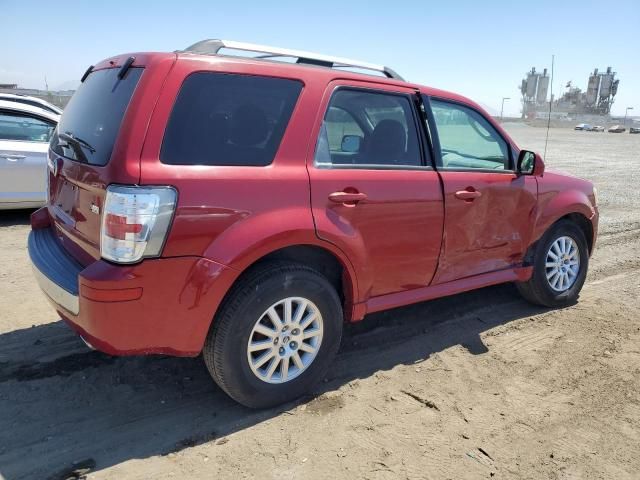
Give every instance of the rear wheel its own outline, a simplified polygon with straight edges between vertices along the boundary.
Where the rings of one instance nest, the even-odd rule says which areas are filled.
[[[575,223],[564,220],[557,223],[549,229],[536,245],[533,266],[533,275],[529,281],[516,284],[522,296],[530,302],[550,307],[558,307],[568,305],[575,302],[584,283],[587,273],[589,257],[587,242],[581,229]]]
[[[309,267],[293,264],[272,264],[259,267],[242,279],[229,295],[216,318],[203,350],[204,360],[213,378],[224,391],[241,404],[254,408],[264,408],[293,400],[310,391],[324,376],[339,347],[342,330],[342,307],[336,291],[323,275]]]

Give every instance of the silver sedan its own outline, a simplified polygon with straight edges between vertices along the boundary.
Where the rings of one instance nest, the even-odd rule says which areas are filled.
[[[46,109],[36,106],[0,99],[0,209],[37,208],[45,204],[46,196],[47,156],[49,140],[61,116]]]

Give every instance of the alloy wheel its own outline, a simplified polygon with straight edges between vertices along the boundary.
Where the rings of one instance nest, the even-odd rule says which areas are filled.
[[[578,246],[575,240],[568,236],[561,236],[552,243],[547,253],[545,264],[545,269],[547,281],[550,287],[557,292],[563,292],[572,287],[578,277],[580,266],[580,255]]]
[[[323,321],[322,316],[317,306],[309,300],[301,297],[289,297],[275,303],[266,310],[257,321],[250,334],[247,346],[247,356],[250,368],[256,377],[265,382],[275,384],[288,382],[302,374],[311,364],[315,358],[320,348],[323,334]]]

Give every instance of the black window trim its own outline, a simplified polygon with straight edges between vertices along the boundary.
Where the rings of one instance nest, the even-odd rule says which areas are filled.
[[[19,110],[14,110],[6,108],[0,109],[0,114],[7,113],[12,115],[25,117],[32,118],[39,120],[52,126],[54,130],[57,126],[57,122],[32,112],[27,112]],[[25,140],[16,140],[6,139],[0,138],[0,141],[24,142],[31,143],[49,143],[49,140],[45,141]]]
[[[427,147],[423,130],[420,126],[421,122],[416,107],[416,93],[401,92],[371,87],[344,85],[336,85],[332,92],[322,117],[323,123],[334,96],[338,91],[343,90],[359,91],[367,93],[382,94],[403,97],[407,99],[410,105],[419,145],[421,165],[388,165],[366,164],[337,164],[319,163],[315,161],[318,145],[318,138],[315,141],[315,146],[313,150],[313,167],[322,170],[336,169],[343,170],[347,169],[354,170],[404,170],[433,171],[433,157]],[[319,137],[321,131],[319,131],[317,136]]]
[[[500,131],[496,129],[483,113],[473,106],[464,102],[435,95],[428,95],[423,93],[421,96],[425,105],[429,127],[432,136],[433,146],[433,155],[436,170],[443,172],[472,172],[487,173],[516,174],[513,152],[514,148],[510,141],[504,137]],[[507,144],[509,158],[508,158],[510,169],[493,169],[460,167],[452,168],[447,168],[443,167],[441,148],[437,126],[431,105],[431,99],[441,102],[452,104],[466,108],[476,113],[488,123],[496,134]]]

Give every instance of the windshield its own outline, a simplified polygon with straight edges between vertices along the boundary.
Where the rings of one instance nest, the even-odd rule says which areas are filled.
[[[69,159],[84,162],[93,165],[103,166],[108,163],[126,110],[142,72],[143,68],[130,68],[122,79],[118,78],[118,68],[93,71],[80,86],[65,109],[50,144],[53,151]]]

